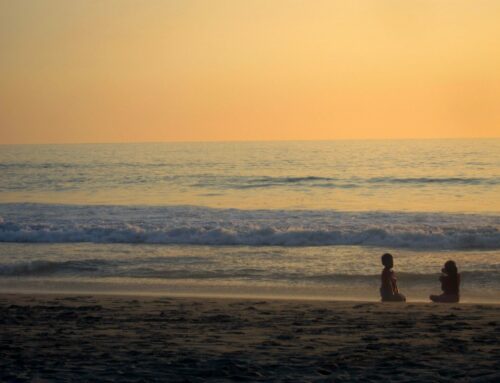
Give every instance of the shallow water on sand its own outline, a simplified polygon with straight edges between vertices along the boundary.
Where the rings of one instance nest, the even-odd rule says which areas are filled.
[[[376,247],[348,246],[288,247],[280,246],[216,246],[120,244],[97,244],[87,243],[65,244],[5,244],[0,244],[0,289],[7,291],[32,291],[76,292],[80,291],[172,295],[207,295],[284,297],[328,299],[378,300],[379,274],[381,270],[380,255],[385,249]],[[426,300],[429,294],[439,292],[438,271],[445,261],[452,257],[461,267],[463,284],[462,302],[499,302],[500,292],[500,252],[496,250],[484,251],[473,250],[465,251],[438,250],[426,251],[399,249],[395,252],[397,273],[400,289],[411,301]]]

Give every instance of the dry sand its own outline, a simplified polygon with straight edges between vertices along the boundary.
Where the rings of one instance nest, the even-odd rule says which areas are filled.
[[[0,295],[0,382],[35,381],[54,381],[185,382],[218,381],[342,382],[346,381],[465,382],[500,382],[500,305],[458,305],[292,301],[225,299],[89,296],[7,295]]]

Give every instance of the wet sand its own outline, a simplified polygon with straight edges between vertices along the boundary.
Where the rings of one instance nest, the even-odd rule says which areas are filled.
[[[332,382],[338,381],[383,382],[496,382],[500,381],[500,305],[463,304],[457,305],[300,301],[104,296],[4,295],[0,296],[0,382],[33,382],[58,381],[184,382],[221,381]]]

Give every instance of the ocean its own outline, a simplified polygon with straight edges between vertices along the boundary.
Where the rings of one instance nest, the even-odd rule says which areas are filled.
[[[455,259],[462,274],[462,302],[500,302],[500,139],[472,140],[433,140],[177,143],[50,145],[0,145],[0,289],[4,292],[52,292],[267,297],[378,300],[380,257],[386,251],[394,255],[399,287],[410,301],[427,300],[428,294],[440,292],[439,274],[444,261]]]

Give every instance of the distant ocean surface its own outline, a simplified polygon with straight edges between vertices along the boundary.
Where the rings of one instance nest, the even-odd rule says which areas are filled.
[[[378,299],[380,255],[386,251],[394,253],[400,288],[411,300],[425,300],[429,293],[439,293],[438,275],[442,264],[449,259],[456,259],[463,276],[463,301],[500,302],[500,139],[483,140],[422,140],[380,141],[112,144],[0,146],[0,291],[33,291],[213,295],[278,296],[325,299]]]

